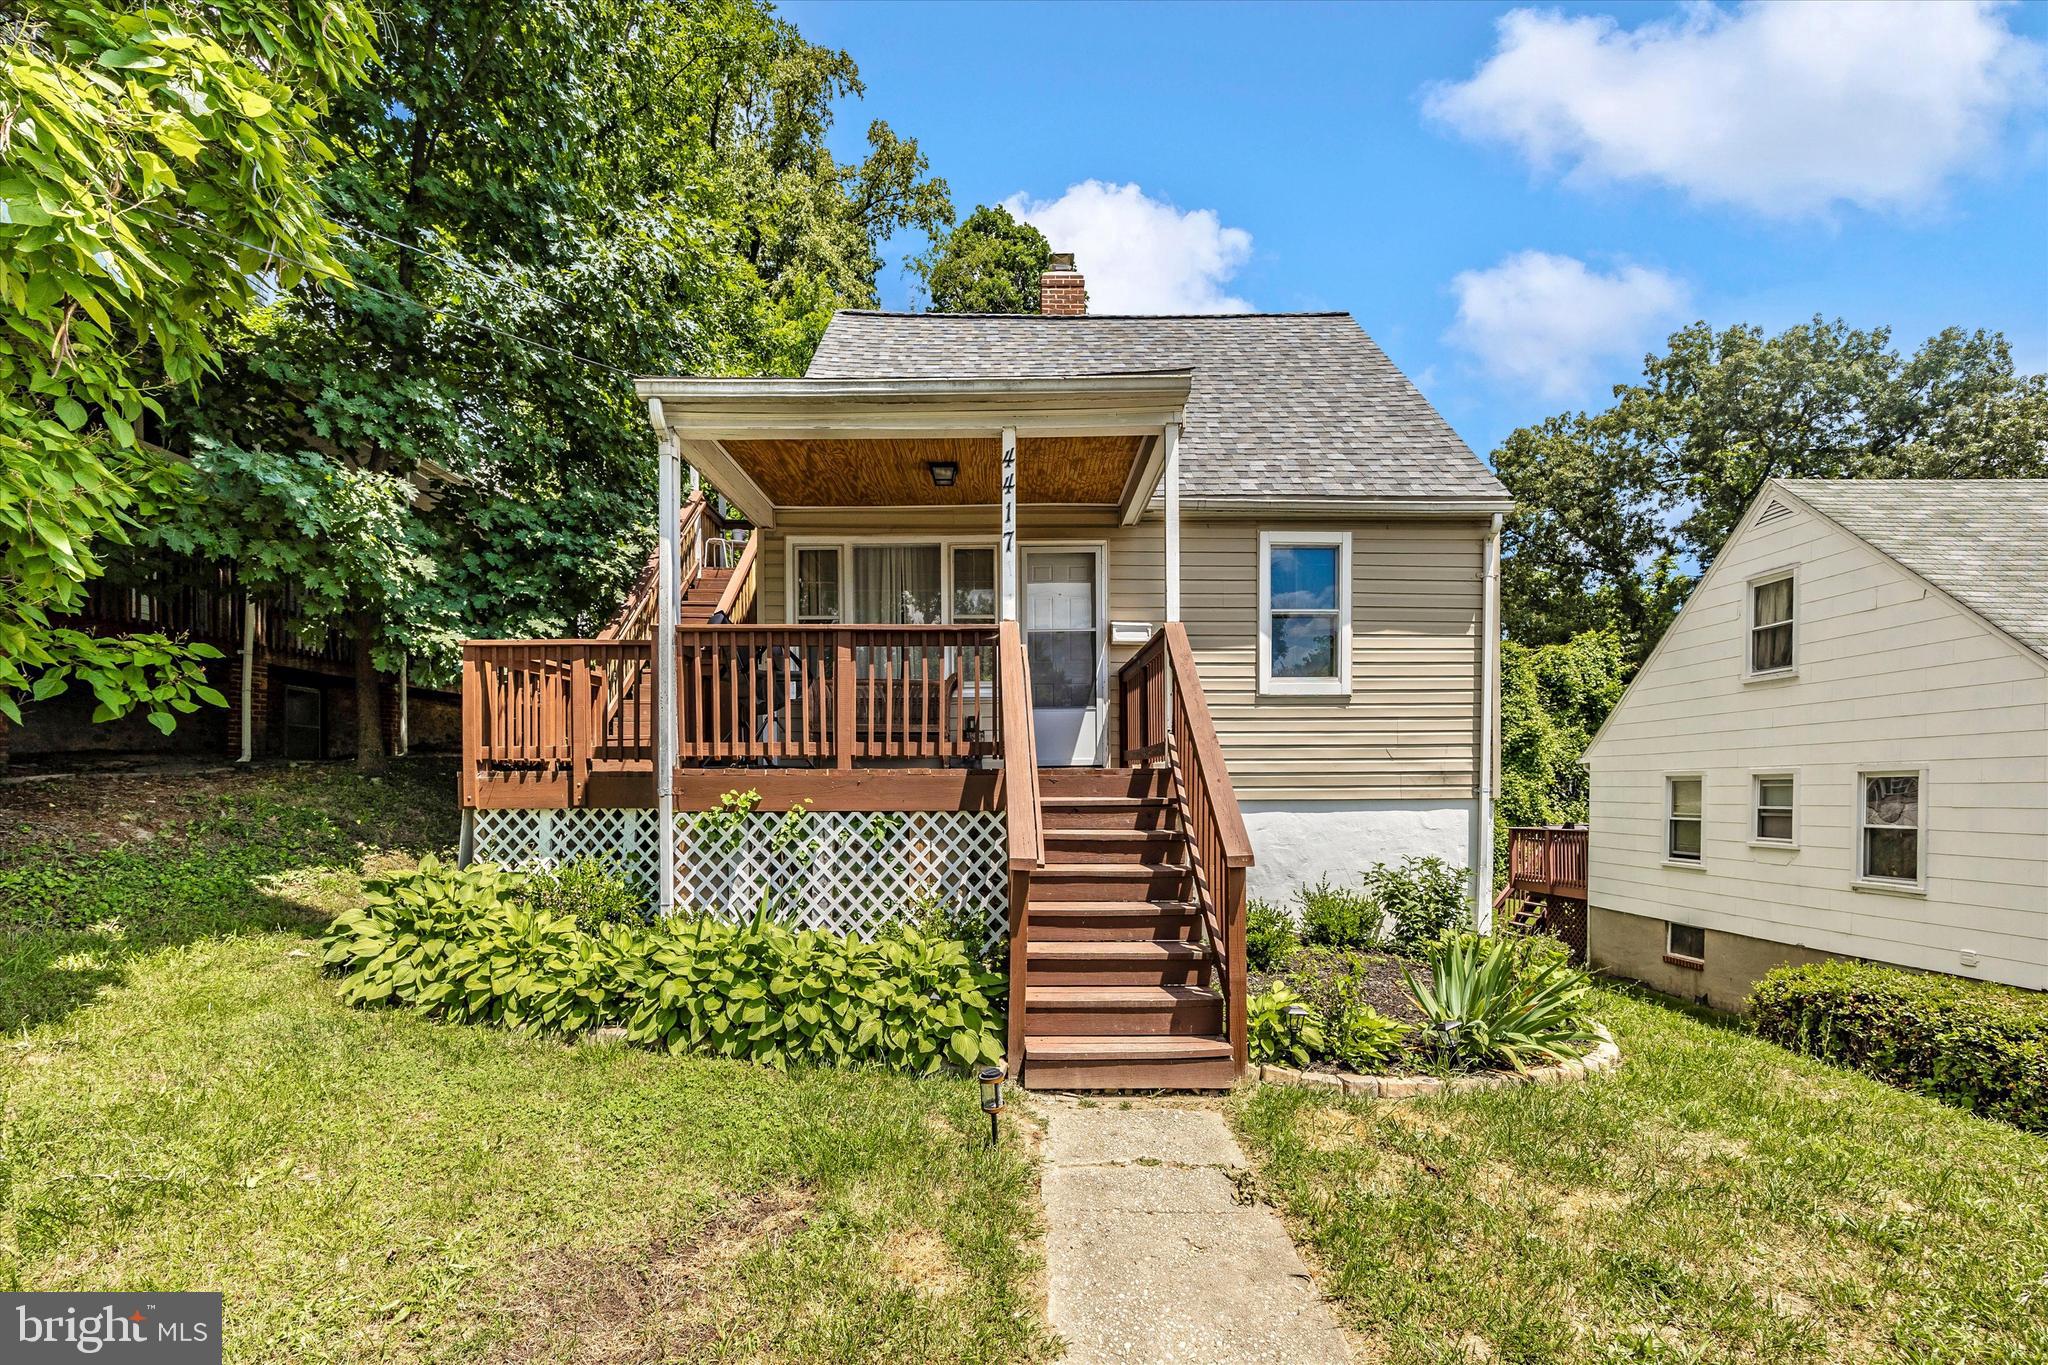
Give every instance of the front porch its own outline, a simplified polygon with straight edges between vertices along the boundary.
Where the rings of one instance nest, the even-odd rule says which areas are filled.
[[[1042,1086],[1227,1086],[1245,1065],[1243,907],[1250,848],[1179,617],[1177,443],[1185,374],[989,384],[643,380],[662,447],[660,549],[645,586],[604,639],[471,641],[464,648],[464,747],[461,775],[465,855],[518,865],[603,856],[648,887],[661,912],[751,913],[765,899],[795,922],[864,935],[937,902],[981,918],[991,941],[1008,935],[1011,1066]],[[1103,563],[1063,544],[1036,550],[1020,536],[1020,505],[1131,525],[1157,494],[1166,510],[1157,617],[1135,652],[1112,671]],[[879,532],[939,508],[961,534],[911,554],[776,537],[777,520],[827,511],[857,514]],[[752,528],[742,541],[718,532],[703,488],[682,499],[682,454]],[[764,542],[783,552],[781,585],[764,572]],[[986,515],[985,538],[964,533]]]

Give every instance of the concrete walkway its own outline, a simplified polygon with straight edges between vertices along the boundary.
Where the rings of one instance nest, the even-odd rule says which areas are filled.
[[[1249,1166],[1219,1113],[1152,1100],[1105,1098],[1091,1102],[1056,1094],[1033,1097],[1047,1123],[1043,1193],[1046,1206],[1049,1315],[1073,1362],[1349,1362],[1348,1346],[1275,1212],[1243,1194],[1235,1177]]]

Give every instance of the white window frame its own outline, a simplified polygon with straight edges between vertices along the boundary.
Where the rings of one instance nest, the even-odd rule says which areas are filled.
[[[1352,582],[1352,533],[1344,530],[1291,530],[1259,532],[1258,587],[1258,683],[1261,694],[1284,696],[1351,696],[1353,675]],[[1273,615],[1271,600],[1271,555],[1275,547],[1334,547],[1337,551],[1337,676],[1333,678],[1302,678],[1274,677],[1272,669]]]
[[[1907,895],[1922,895],[1926,893],[1930,847],[1928,770],[1924,767],[1904,766],[1858,768],[1853,791],[1855,804],[1852,889]],[[1916,875],[1912,880],[1872,876],[1866,870],[1866,830],[1873,827],[1866,823],[1867,809],[1865,785],[1868,778],[1913,777],[1917,781],[1916,838]]]
[[[1702,773],[1674,773],[1665,775],[1660,838],[1662,843],[1664,865],[1671,867],[1694,869],[1704,866],[1705,837],[1706,785]],[[1697,857],[1686,857],[1673,852],[1672,822],[1678,818],[1675,814],[1675,784],[1681,781],[1690,781],[1699,783],[1700,811],[1696,819],[1700,832],[1700,851]]]
[[[1755,847],[1773,849],[1796,849],[1800,846],[1801,824],[1799,812],[1801,780],[1797,770],[1778,768],[1753,770],[1750,775],[1749,843]],[[1792,803],[1789,808],[1792,832],[1788,838],[1776,839],[1763,836],[1760,831],[1762,809],[1761,786],[1765,780],[1783,780],[1792,783]]]
[[[1745,582],[1743,616],[1745,627],[1742,643],[1745,681],[1772,681],[1797,677],[1798,671],[1800,635],[1799,623],[1803,601],[1803,592],[1796,566],[1781,566],[1749,577]],[[1756,632],[1762,628],[1756,619],[1756,598],[1758,589],[1780,581],[1790,581],[1792,588],[1792,614],[1787,623],[1790,627],[1790,662],[1782,668],[1760,670],[1754,668]]]
[[[1682,924],[1676,921],[1666,921],[1666,940],[1664,956],[1668,961],[1692,967],[1704,967],[1706,960],[1706,947],[1704,926]],[[1701,952],[1697,955],[1680,952],[1673,944],[1674,931],[1679,928],[1698,929],[1701,936]]]
[[[792,541],[786,544],[786,571],[785,616],[789,624],[818,625],[843,624],[848,599],[850,554],[843,543],[828,541]],[[800,551],[831,551],[837,563],[838,593],[838,615],[833,618],[802,619],[798,613],[799,592],[798,588]]]
[[[853,546],[922,545],[937,547],[941,553],[941,624],[954,624],[954,552],[956,548],[998,549],[997,539],[989,536],[954,537],[908,534],[904,535],[838,537],[794,536],[785,540],[785,582],[784,615],[786,624],[861,624],[844,619],[853,600]],[[800,622],[797,618],[797,577],[799,550],[831,549],[838,555],[840,579],[840,619],[836,622]],[[974,622],[968,624],[993,626],[993,622]],[[996,615],[1000,618],[1000,602]]]

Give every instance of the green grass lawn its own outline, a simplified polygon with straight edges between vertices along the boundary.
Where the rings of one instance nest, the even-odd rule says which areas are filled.
[[[316,966],[325,917],[356,894],[359,869],[453,844],[452,773],[421,762],[374,786],[333,768],[132,782],[93,777],[0,791],[0,1118],[0,1283],[9,1288],[218,1288],[225,1293],[230,1360],[1028,1359],[1048,1355],[1034,1281],[1035,1176],[1016,1140],[991,1153],[971,1083],[848,1073],[776,1074],[745,1065],[663,1057],[610,1044],[580,1046],[342,1006]]]
[[[1620,1073],[1584,1084],[1508,1090],[1379,1107],[1330,1103],[1303,1091],[1260,1087],[1235,1099],[1232,1115],[1258,1168],[1263,1191],[1282,1208],[1372,1359],[1395,1361],[2048,1361],[2048,1141],[1784,1052],[1724,1024],[1613,990],[1600,1003],[1627,1059]]]

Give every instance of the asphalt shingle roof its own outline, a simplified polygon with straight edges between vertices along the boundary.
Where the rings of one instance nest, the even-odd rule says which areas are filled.
[[[1193,371],[1181,442],[1183,496],[1203,500],[1378,499],[1428,501],[1506,500],[1507,491],[1348,313],[1071,317],[843,312],[836,313],[806,373],[809,378],[1066,378],[1184,368]]]
[[[2048,657],[2048,525],[2048,480],[1785,480],[1779,484],[1808,505],[1957,599],[2035,651]]]

